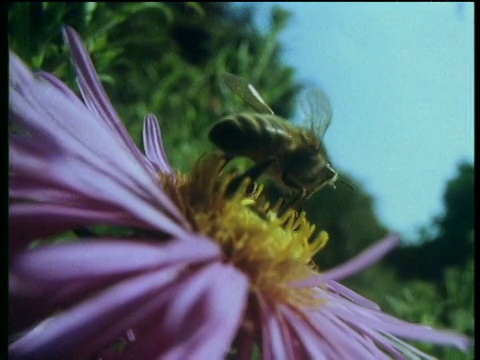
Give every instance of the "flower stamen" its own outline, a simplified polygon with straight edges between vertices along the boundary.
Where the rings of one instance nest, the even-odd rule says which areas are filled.
[[[309,223],[304,212],[289,208],[281,210],[284,203],[283,199],[278,199],[272,207],[265,198],[262,185],[256,186],[250,178],[244,174],[240,175],[235,171],[225,172],[225,159],[218,155],[210,155],[200,159],[190,175],[172,176],[161,175],[159,179],[167,192],[177,192],[172,198],[180,201],[179,208],[182,209],[194,228],[218,243],[224,251],[225,261],[233,264],[250,277],[253,291],[259,291],[265,296],[269,295],[293,303],[312,303],[314,298],[312,289],[291,290],[289,284],[312,276],[314,265],[312,259],[315,254],[325,246],[328,240],[328,235],[325,231],[315,232],[315,226]]]

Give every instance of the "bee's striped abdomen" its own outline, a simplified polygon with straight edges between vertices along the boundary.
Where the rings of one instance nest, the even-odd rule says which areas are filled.
[[[288,127],[284,124],[284,120],[274,115],[262,114],[246,114],[240,114],[230,115],[217,122],[212,128],[209,134],[209,138],[214,144],[227,153],[255,157],[258,155],[274,151],[290,140],[288,131]]]

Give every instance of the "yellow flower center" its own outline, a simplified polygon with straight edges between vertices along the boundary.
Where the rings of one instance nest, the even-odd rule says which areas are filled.
[[[252,190],[252,181],[246,180],[233,191],[228,187],[237,174],[224,172],[225,161],[220,155],[211,155],[199,160],[191,175],[179,174],[172,176],[161,175],[160,179],[165,189],[190,221],[195,230],[216,241],[223,249],[226,261],[231,263],[250,277],[252,291],[259,291],[265,296],[293,303],[309,303],[314,297],[304,295],[312,290],[292,288],[289,283],[312,276],[314,265],[312,261],[313,255],[326,245],[328,234],[324,231],[314,234],[315,226],[309,223],[304,212],[299,213],[291,208],[279,215],[280,201],[273,207],[266,201],[262,194],[262,187]]]

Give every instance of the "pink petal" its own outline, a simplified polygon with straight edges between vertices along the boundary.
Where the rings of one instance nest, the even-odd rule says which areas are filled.
[[[229,265],[215,263],[192,274],[179,283],[166,294],[168,298],[163,309],[145,318],[141,328],[136,330],[138,341],[128,345],[121,358],[147,358],[176,359],[188,359],[194,354],[195,358],[202,359],[222,359],[230,347],[242,318],[248,292],[248,281],[245,276]],[[149,319],[149,323],[144,322]]]
[[[355,303],[367,308],[380,311],[379,305],[370,300],[367,299],[346,287],[341,284],[331,280],[326,283],[328,289]]]
[[[322,284],[330,280],[339,280],[353,275],[370,266],[381,259],[388,252],[398,245],[400,239],[398,235],[392,234],[365,250],[353,259],[331,270],[310,278],[291,284],[295,287],[314,287]]]
[[[40,238],[50,236],[86,225],[107,224],[122,226],[139,226],[141,222],[135,222],[134,219],[118,210],[96,209],[90,206],[85,206],[77,208],[66,205],[55,205],[39,203],[17,203],[11,205],[9,209],[9,227],[15,231],[10,231],[9,237],[12,245],[19,250],[27,246],[30,241]]]
[[[418,341],[424,341],[446,345],[453,345],[463,350],[467,349],[470,342],[467,337],[452,333],[435,330],[425,326],[415,324],[411,324],[395,318],[375,309],[362,307],[333,293],[319,289],[319,293],[323,291],[323,297],[325,304],[317,309],[306,309],[307,315],[306,317],[317,330],[325,334],[333,334],[338,328],[342,331],[335,337],[340,344],[348,339],[349,344],[358,344],[355,346],[363,348],[366,344],[363,338],[356,340],[355,334],[359,333],[375,341],[378,350],[391,348],[390,353],[395,353],[401,350],[403,354],[404,348],[396,346],[395,343],[400,341],[395,336]],[[345,335],[342,341],[341,332]],[[358,353],[358,348],[352,350]],[[329,329],[330,324],[335,327]]]
[[[285,326],[282,322],[282,319],[275,306],[270,306],[262,297],[257,296],[261,308],[262,324],[262,354],[265,359],[287,359],[292,358],[292,350],[288,347],[292,343],[292,339],[288,331],[286,331]]]
[[[98,114],[113,133],[117,134],[118,137],[139,163],[144,163],[145,159],[136,146],[112,105],[102,85],[87,51],[80,37],[72,28],[67,26],[63,30],[65,40],[72,54],[72,60],[78,76],[78,83],[87,105],[94,114]]]
[[[199,300],[194,297],[189,298],[195,302],[186,301],[183,308],[179,305],[185,297],[176,295],[174,302],[176,309],[172,318],[186,314],[183,309],[190,309],[190,314],[194,308],[195,319],[184,318],[179,328],[188,329],[194,322],[201,330],[185,339],[176,348],[168,352],[164,357],[174,359],[185,358],[191,354],[195,354],[200,359],[211,359],[223,357],[229,349],[237,332],[245,309],[249,286],[247,278],[235,268],[229,265],[213,264],[208,272],[202,275],[208,280],[210,287]],[[178,334],[184,336],[185,332],[180,330]]]
[[[166,153],[163,144],[162,136],[160,128],[157,120],[154,115],[151,114],[146,117],[144,124],[143,135],[143,139],[145,151],[147,157],[158,172],[169,173],[174,173],[168,161]]]
[[[189,241],[179,241],[174,239],[158,244],[137,241],[103,240],[88,241],[88,239],[80,243],[71,243],[45,246],[28,251],[18,256],[15,260],[13,268],[16,275],[38,285],[43,282],[50,283],[68,283],[73,281],[95,277],[126,274],[141,271],[148,271],[174,265],[198,263],[217,259],[222,255],[219,247],[211,241],[197,236],[191,236]]]
[[[81,351],[88,347],[89,342],[101,340],[105,342],[104,334],[110,332],[112,327],[116,329],[117,333],[121,331],[118,320],[121,315],[139,307],[147,299],[158,293],[177,276],[177,271],[164,270],[145,274],[121,283],[98,296],[54,317],[47,319],[28,332],[10,346],[9,353],[12,358],[28,358],[32,357],[45,359],[58,357],[63,358],[70,357],[74,355],[81,357]]]
[[[81,101],[73,91],[65,84],[54,75],[43,71],[40,71],[36,73],[37,76],[49,82],[50,84],[54,86],[73,102],[77,102],[80,105],[84,105]]]
[[[308,355],[306,358],[325,359],[336,359],[339,355],[334,352],[327,339],[322,337],[306,322],[304,318],[299,316],[293,312],[286,311],[286,309],[282,309],[283,315],[297,336],[304,350]]]
[[[133,158],[125,148],[102,123],[76,102],[72,102],[57,86],[53,86],[48,82],[37,81],[13,53],[11,60],[11,106],[14,116],[33,137],[11,137],[11,170],[13,178],[25,181],[34,177],[53,188],[67,189],[81,197],[96,199],[100,202],[115,204],[150,225],[173,235],[179,235],[185,232],[177,223],[188,226],[187,222],[171,201],[161,190],[155,178]]]

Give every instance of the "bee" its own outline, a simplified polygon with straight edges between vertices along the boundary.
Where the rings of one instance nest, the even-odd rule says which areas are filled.
[[[329,100],[323,92],[319,91],[309,98],[309,107],[310,127],[298,127],[293,125],[275,114],[262,98],[256,89],[244,79],[232,74],[224,74],[224,80],[228,86],[254,109],[257,113],[242,113],[229,115],[216,122],[209,132],[209,140],[226,154],[227,159],[238,157],[247,157],[254,161],[255,165],[247,171],[244,177],[257,177],[264,172],[293,193],[289,206],[300,205],[314,193],[327,185],[335,186],[338,175],[329,163],[326,149],[322,139],[331,121],[331,108]]]

